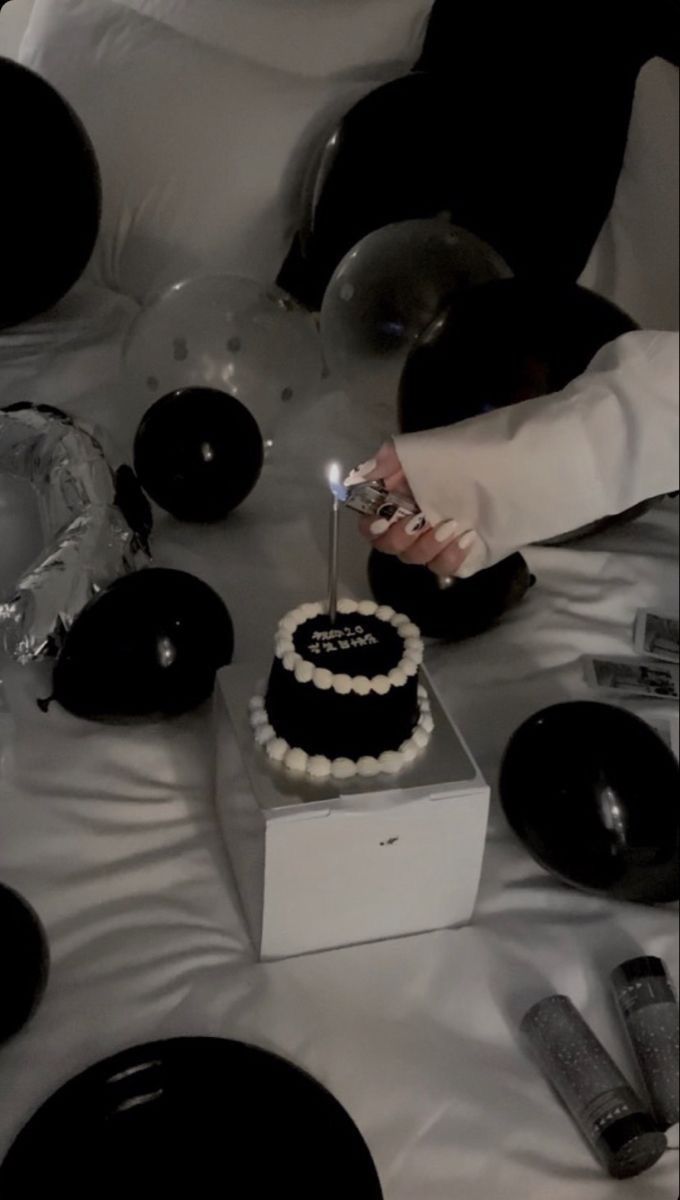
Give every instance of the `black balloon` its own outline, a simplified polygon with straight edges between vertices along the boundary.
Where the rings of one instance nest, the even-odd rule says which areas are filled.
[[[0,328],[23,322],[56,304],[80,277],[90,257],[98,233],[101,207],[101,191],[98,165],[89,137],[76,114],[59,94],[39,75],[12,61],[0,57],[0,110],[2,114],[0,213]]]
[[[281,273],[279,283],[310,308],[319,309],[327,284],[344,255],[366,235],[391,223],[415,218],[434,217],[450,208],[451,192],[449,181],[453,154],[447,150],[451,135],[451,124],[445,101],[446,92],[438,80],[425,74],[412,74],[382,86],[359,101],[325,143],[320,154],[315,184],[307,189],[313,208],[305,216],[305,226]],[[455,209],[454,223],[478,232],[461,218],[462,208]]]
[[[585,371],[597,352],[606,344],[638,327],[620,308],[580,285],[506,279],[480,284],[457,295],[419,339],[404,368],[399,393],[399,419],[402,432],[413,432],[447,425],[532,398],[560,391]]]
[[[13,890],[0,883],[0,944],[2,948],[2,981],[0,985],[0,1043],[6,1041],[20,1030],[30,1018],[40,1002],[46,987],[49,970],[49,954],[47,940],[41,924],[33,909]]]
[[[144,489],[160,506],[178,519],[191,522],[212,522],[222,519],[245,499],[258,481],[264,459],[263,440],[256,420],[245,406],[231,395],[211,388],[183,388],[165,396],[154,403],[143,418],[136,435],[134,447],[135,470]]]
[[[209,586],[186,572],[150,567],[117,580],[85,606],[68,633],[54,669],[53,698],[75,716],[96,720],[120,720],[177,715],[195,708],[212,694],[217,670],[231,662],[234,645],[233,624],[224,603]]]
[[[408,614],[426,636],[447,641],[459,641],[482,633],[498,621],[505,611],[519,603],[535,581],[521,555],[515,554],[466,580],[454,580],[447,588],[442,588],[433,572],[426,567],[405,564],[395,556],[372,550],[368,565],[369,582],[376,601]]]
[[[613,706],[589,702],[567,702],[540,711],[521,726],[512,737],[505,753],[500,774],[500,799],[510,825],[538,863],[570,885],[631,902],[664,903],[680,898],[680,830],[677,798],[680,769],[674,755],[652,729],[638,717]]]
[[[0,1191],[4,1200],[17,1200],[63,1194],[71,1200],[136,1200],[181,1197],[269,1200],[279,1196],[299,1200],[382,1200],[382,1191],[372,1158],[352,1119],[330,1093],[307,1074],[277,1056],[251,1046],[215,1038],[182,1038],[135,1047],[93,1066],[61,1087],[34,1115],[18,1136],[0,1169]]]

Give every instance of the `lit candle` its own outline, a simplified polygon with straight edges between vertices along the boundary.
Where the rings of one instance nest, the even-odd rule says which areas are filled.
[[[328,480],[332,498],[330,519],[329,538],[328,598],[327,608],[331,626],[335,623],[337,616],[339,553],[339,527],[340,505],[342,497],[342,472],[339,464],[335,463],[328,468]]]

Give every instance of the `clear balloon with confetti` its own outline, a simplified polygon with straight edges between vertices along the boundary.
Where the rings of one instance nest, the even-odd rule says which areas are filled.
[[[132,324],[124,348],[125,373],[138,402],[148,406],[161,397],[180,388],[201,387],[222,391],[245,404],[257,421],[266,444],[273,439],[279,420],[293,403],[311,397],[320,384],[322,369],[320,341],[314,318],[278,287],[235,276],[217,275],[194,278],[172,285],[148,304]]]

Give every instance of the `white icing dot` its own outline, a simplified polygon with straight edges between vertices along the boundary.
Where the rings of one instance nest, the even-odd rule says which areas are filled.
[[[315,669],[312,664],[304,660],[300,660],[295,667],[295,677],[298,682],[304,684],[311,682],[313,678]]]
[[[429,704],[429,699],[427,691],[425,687],[421,684],[419,684],[417,690],[417,695],[420,700],[427,700]]]
[[[410,618],[405,614],[400,613],[396,613],[391,622],[394,627],[399,628],[406,624],[410,624]]]
[[[308,621],[322,614],[323,610],[322,604],[318,602],[309,602],[302,605],[299,610]]]
[[[412,739],[420,750],[422,749],[428,744],[429,736],[422,728],[418,727],[413,731]]]
[[[283,761],[286,768],[295,773],[303,773],[307,770],[308,756],[306,752],[300,748],[291,748],[286,754]]]
[[[419,722],[419,727],[423,729],[428,735],[432,733],[434,728],[434,723],[433,719],[429,713],[422,713]]]
[[[396,614],[394,609],[390,606],[386,605],[382,605],[378,607],[375,615],[379,619],[390,624]]]
[[[356,612],[358,608],[357,602],[348,598],[342,598],[338,600],[337,609],[338,613],[347,614]]]
[[[331,763],[331,772],[334,778],[341,779],[346,779],[350,778],[356,774],[356,764],[348,758],[338,758]]]
[[[313,670],[313,682],[316,687],[323,691],[328,691],[332,687],[333,677],[331,671],[323,668],[317,668]]]
[[[401,665],[401,669],[407,677],[412,677],[418,674],[418,664],[411,659],[407,654],[402,661]]]
[[[380,770],[388,774],[396,774],[402,769],[404,762],[402,754],[397,751],[386,751],[380,755],[379,760]]]
[[[299,626],[300,622],[299,612],[296,610],[288,614],[279,622],[279,631],[283,634],[291,634],[295,632]]]
[[[375,757],[365,756],[358,760],[357,767],[357,773],[363,777],[371,777],[380,773],[380,766],[378,761]]]
[[[263,696],[257,695],[252,697],[249,701],[248,707],[250,712],[253,712],[264,707]]]
[[[405,652],[405,659],[414,663],[419,666],[423,663],[423,651],[410,650]]]
[[[332,686],[338,695],[346,695],[350,693],[352,689],[352,681],[350,676],[346,674],[339,674],[333,676]]]
[[[357,611],[362,615],[367,616],[372,616],[376,614],[378,606],[374,601],[368,600],[362,600],[358,605]]]
[[[266,725],[262,725],[257,728],[254,735],[256,744],[259,746],[265,746],[276,737],[275,731],[271,725],[268,722]]]
[[[371,689],[372,691],[379,695],[385,695],[390,691],[392,686],[387,676],[383,675],[377,675],[370,681]]]
[[[408,620],[406,624],[401,624],[399,628],[399,633],[404,639],[417,638],[420,640],[420,629],[413,623]]]
[[[276,643],[275,648],[276,658],[283,659],[286,654],[294,652],[294,645],[292,639],[288,638],[279,638]]]
[[[288,671],[294,671],[301,657],[294,652],[287,652],[283,658],[283,666]]]
[[[284,739],[280,738],[275,738],[266,745],[266,752],[269,758],[276,762],[282,762],[290,747]]]
[[[422,651],[423,647],[423,643],[421,638],[410,637],[405,640],[405,649],[407,650]]]
[[[371,690],[371,684],[369,680],[366,676],[357,676],[352,679],[352,690],[357,694],[361,696],[365,696],[369,694]]]
[[[405,685],[407,681],[407,676],[401,668],[395,668],[390,671],[388,678],[391,684],[396,687],[400,687]]]
[[[263,706],[262,708],[253,711],[250,718],[252,727],[256,728],[268,723],[269,719],[266,711]]]
[[[400,752],[405,762],[410,763],[414,761],[417,757],[419,752],[418,748],[411,738],[400,746]]]
[[[307,772],[310,777],[317,779],[321,779],[328,778],[331,774],[331,762],[327,757],[321,756],[313,756],[308,759],[307,768]]]

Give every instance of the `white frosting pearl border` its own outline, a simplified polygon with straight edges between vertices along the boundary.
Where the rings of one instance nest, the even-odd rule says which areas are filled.
[[[385,751],[379,757],[365,756],[356,761],[346,758],[331,760],[323,756],[310,756],[303,749],[292,747],[283,739],[278,737],[269,719],[263,695],[257,695],[252,698],[249,705],[251,725],[257,745],[262,748],[271,762],[281,765],[292,774],[302,776],[315,781],[334,780],[346,780],[358,777],[371,778],[382,774],[396,775],[405,767],[413,762],[429,743],[434,727],[429,698],[425,687],[418,685],[419,720],[411,736],[395,751]]]
[[[310,683],[323,691],[334,690],[337,694],[346,695],[352,692],[362,697],[372,693],[385,696],[393,687],[403,686],[416,675],[424,657],[424,646],[419,629],[406,614],[396,613],[393,608],[368,600],[356,601],[344,598],[338,601],[337,612],[342,615],[374,616],[395,628],[404,643],[404,652],[399,664],[386,675],[380,674],[372,678],[331,672],[306,659],[295,650],[294,634],[301,625],[325,613],[325,607],[321,602],[305,603],[287,613],[279,622],[275,642],[275,655],[287,671],[294,673],[297,681],[302,684]]]

